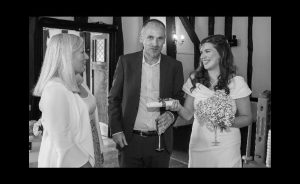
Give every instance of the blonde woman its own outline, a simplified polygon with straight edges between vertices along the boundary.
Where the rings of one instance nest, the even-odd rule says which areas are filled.
[[[84,43],[83,39],[75,35],[62,33],[55,35],[51,38],[47,48],[40,76],[32,94],[41,97],[39,107],[42,113],[41,120],[44,130],[38,160],[38,167],[96,167],[101,166],[103,162],[103,158],[101,153],[103,149],[103,144],[100,130],[98,122],[97,109],[93,103],[95,104],[95,100],[89,92],[88,88],[83,88],[82,81],[75,76],[85,72],[87,55],[84,50]],[[84,98],[91,99],[93,100],[84,100]]]

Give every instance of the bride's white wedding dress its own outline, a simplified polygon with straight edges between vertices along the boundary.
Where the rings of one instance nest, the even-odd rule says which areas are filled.
[[[193,123],[189,146],[189,160],[188,167],[242,167],[241,156],[240,152],[241,140],[240,129],[231,127],[227,130],[221,132],[219,128],[217,131],[217,138],[220,143],[218,146],[213,146],[212,141],[213,143],[215,137],[214,131],[210,130],[209,122],[202,121],[197,118],[194,112],[194,121]],[[201,101],[207,100],[210,97],[216,92],[199,83],[196,84],[196,88],[191,92],[190,90],[192,86],[190,77],[184,85],[183,89],[186,93],[195,98],[194,103],[194,108],[196,113],[197,108],[197,104]],[[229,96],[233,99],[237,99],[251,95],[251,91],[247,84],[241,76],[235,76],[231,81],[229,85],[230,92]],[[234,101],[234,108],[236,112],[236,106]]]

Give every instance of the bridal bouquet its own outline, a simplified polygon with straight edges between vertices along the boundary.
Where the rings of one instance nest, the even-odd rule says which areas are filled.
[[[215,94],[206,100],[202,101],[201,101],[197,104],[196,113],[197,118],[201,121],[201,120],[205,120],[211,123],[207,126],[216,126],[220,128],[221,132],[229,127],[233,124],[235,117],[235,113],[233,107],[234,100],[228,95],[226,94],[224,90],[218,90],[214,93]]]

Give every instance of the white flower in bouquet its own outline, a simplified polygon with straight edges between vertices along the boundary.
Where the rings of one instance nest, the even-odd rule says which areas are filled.
[[[209,122],[208,127],[217,126],[222,130],[227,129],[232,126],[233,123],[235,118],[235,113],[233,107],[234,100],[228,95],[226,94],[224,90],[217,90],[214,94],[214,95],[204,101],[200,101],[197,105],[196,111],[196,115],[200,122],[204,120]]]
[[[37,121],[35,124],[34,122],[33,129],[33,134],[36,136],[42,135],[43,131],[43,127],[41,123],[41,120]]]

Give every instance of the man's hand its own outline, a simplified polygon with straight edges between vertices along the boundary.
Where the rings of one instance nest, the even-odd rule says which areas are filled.
[[[156,120],[158,124],[158,133],[159,135],[165,132],[166,129],[173,123],[174,119],[174,118],[170,113],[172,112],[166,112],[164,113],[157,118]]]
[[[121,133],[117,133],[112,136],[113,141],[117,144],[120,145],[121,149],[122,148],[126,145],[126,146],[128,145],[124,134],[123,132],[119,132]]]

